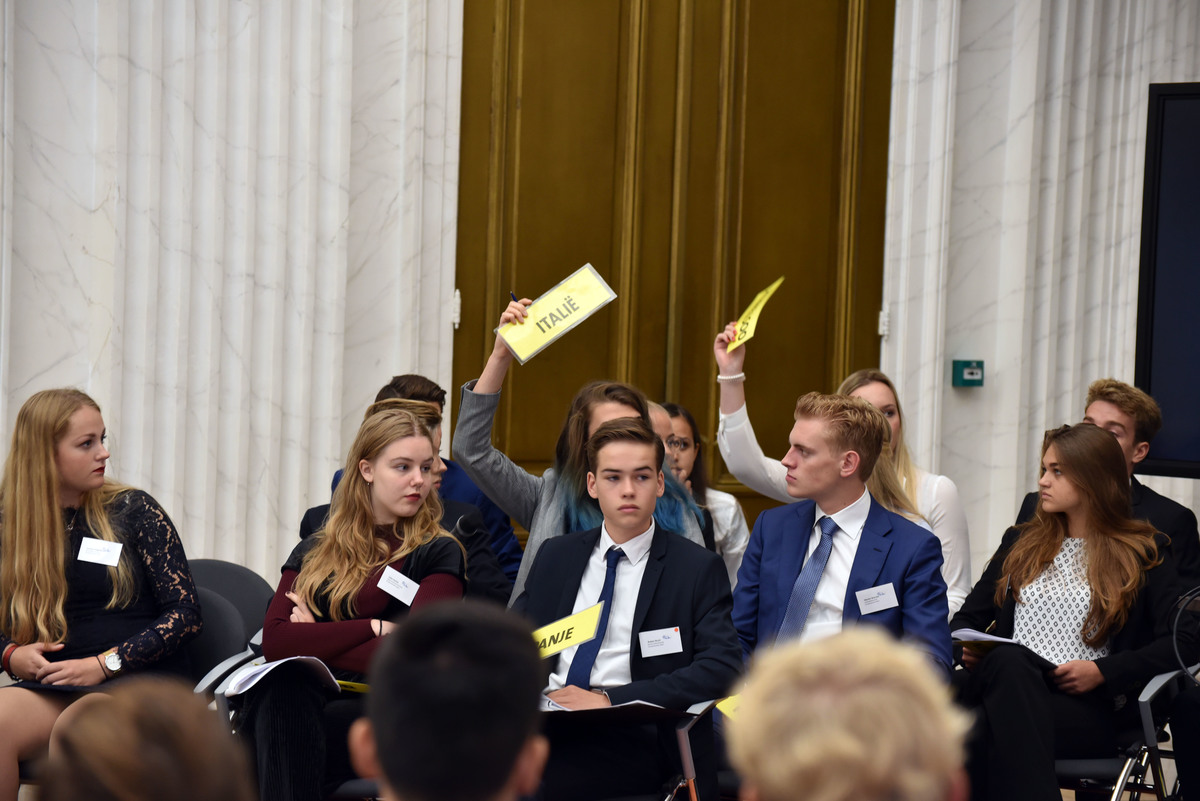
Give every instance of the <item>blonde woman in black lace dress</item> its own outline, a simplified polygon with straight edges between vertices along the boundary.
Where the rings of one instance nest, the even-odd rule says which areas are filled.
[[[0,801],[16,801],[19,761],[40,758],[79,710],[104,698],[103,690],[118,678],[147,671],[186,674],[188,665],[181,646],[200,631],[201,621],[195,590],[178,534],[162,507],[147,493],[106,480],[105,428],[98,405],[89,396],[74,389],[56,389],[36,393],[19,410],[0,488],[0,649],[3,668],[15,683],[0,690]]]

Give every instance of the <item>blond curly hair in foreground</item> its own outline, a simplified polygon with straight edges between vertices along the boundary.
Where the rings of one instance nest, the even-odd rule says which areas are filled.
[[[761,655],[752,668],[735,717],[728,723],[730,756],[743,781],[743,799],[761,801],[852,801],[924,801],[966,798],[963,742],[969,723],[967,715],[952,705],[950,692],[922,652],[866,625],[818,642],[784,644]]]

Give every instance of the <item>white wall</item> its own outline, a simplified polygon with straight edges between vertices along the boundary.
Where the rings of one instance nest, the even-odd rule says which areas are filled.
[[[1133,380],[1147,101],[1150,82],[1200,81],[1200,5],[1191,0],[899,0],[894,57],[885,293],[892,329],[883,344],[882,367],[896,382],[908,416],[907,438],[919,463],[954,478],[965,503],[971,528],[973,573],[977,577],[1017,511],[1021,496],[1035,486],[1043,430],[1081,419],[1087,385],[1099,376]],[[984,359],[985,387],[974,390],[950,387],[950,360]],[[1200,497],[1196,481],[1150,478],[1145,483],[1194,508]]]
[[[4,454],[17,408],[33,391],[56,386],[80,386],[100,401],[110,433],[115,477],[155,494],[175,520],[190,556],[215,556],[245,563],[271,579],[293,545],[302,510],[328,500],[330,478],[377,387],[394,373],[420,371],[449,387],[463,0],[198,0],[164,3],[153,0],[4,0],[3,5],[3,149],[0,153],[0,454]]]

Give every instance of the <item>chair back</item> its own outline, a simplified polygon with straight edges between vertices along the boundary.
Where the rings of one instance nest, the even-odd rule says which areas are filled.
[[[204,626],[201,633],[187,644],[192,682],[197,682],[221,661],[243,650],[247,642],[242,616],[234,605],[215,591],[202,586],[197,588]]]
[[[243,644],[262,628],[267,607],[275,591],[268,582],[252,570],[239,564],[215,559],[194,559],[189,561],[193,580],[198,588],[206,588],[218,594],[233,605],[241,615],[244,637]]]

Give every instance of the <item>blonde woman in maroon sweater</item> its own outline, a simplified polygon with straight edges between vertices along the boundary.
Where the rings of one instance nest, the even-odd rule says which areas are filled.
[[[278,590],[267,611],[262,646],[269,661],[303,655],[320,657],[339,679],[361,682],[381,638],[394,630],[394,618],[436,601],[463,597],[464,553],[459,543],[439,525],[442,509],[433,485],[438,463],[431,432],[421,424],[411,401],[387,400],[372,405],[352,446],[324,528],[301,542],[284,564]],[[254,748],[262,801],[324,799],[326,788],[353,776],[345,749],[349,724],[362,714],[361,698],[329,695],[305,667],[284,664],[267,675],[246,694],[242,729]]]

